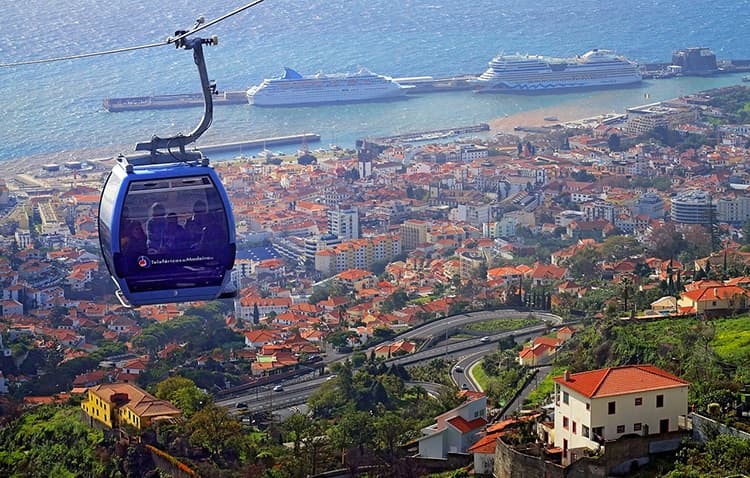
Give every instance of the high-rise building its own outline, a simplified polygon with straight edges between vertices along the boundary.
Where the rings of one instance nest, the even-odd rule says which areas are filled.
[[[715,220],[715,206],[712,202],[710,195],[704,191],[698,190],[693,190],[677,195],[671,199],[671,211],[670,216],[672,220],[677,223],[688,224],[700,224],[708,226],[712,224]]]
[[[430,223],[426,221],[415,219],[409,219],[400,225],[400,234],[401,242],[405,251],[410,251],[416,249],[417,246],[427,241],[427,234],[430,229]]]
[[[327,211],[328,227],[328,233],[336,236],[341,240],[350,240],[360,238],[360,233],[359,216],[357,208],[353,206],[348,209],[332,209]]]

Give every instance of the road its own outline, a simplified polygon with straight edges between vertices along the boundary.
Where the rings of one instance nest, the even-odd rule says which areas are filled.
[[[550,372],[552,370],[552,366],[546,365],[536,369],[536,375],[528,382],[524,388],[508,406],[505,410],[504,415],[506,417],[512,414],[514,411],[522,409],[523,403],[528,396],[544,379]]]
[[[249,389],[236,396],[218,400],[216,404],[226,407],[235,412],[250,410],[254,412],[281,410],[305,403],[312,392],[321,386],[328,377],[316,377],[312,374],[281,383],[284,391],[273,391],[273,384]],[[433,348],[405,356],[386,360],[387,364],[412,365],[441,357],[452,358],[477,353],[482,355],[496,350],[496,342],[509,337],[519,338],[533,335],[545,330],[549,324],[556,326],[562,324],[562,318],[553,314],[533,312],[534,316],[542,319],[546,323],[511,331],[488,335],[486,339],[474,338],[445,343]],[[474,312],[439,319],[411,330],[398,337],[406,340],[442,338],[453,330],[474,322],[502,319],[524,318],[529,316],[529,312],[510,309]],[[333,360],[342,360],[349,356],[337,355]],[[237,403],[244,403],[247,407],[237,408]],[[374,346],[364,351],[368,356]],[[476,384],[466,384],[476,390]],[[333,359],[328,357],[329,362]]]

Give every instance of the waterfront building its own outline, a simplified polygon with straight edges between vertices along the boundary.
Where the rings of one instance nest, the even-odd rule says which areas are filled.
[[[483,159],[488,157],[489,153],[488,148],[483,146],[469,145],[462,145],[460,148],[460,155],[461,161],[466,162],[470,162],[479,159]]]
[[[710,49],[702,47],[693,47],[691,48],[681,49],[674,52],[672,58],[672,65],[680,67],[680,71],[684,74],[703,75],[709,75],[717,72],[717,63],[715,54]]]
[[[707,192],[699,190],[692,190],[677,195],[671,199],[671,206],[670,217],[673,222],[685,224],[697,224],[708,225],[712,224],[715,218],[715,206],[712,201],[711,197]]]
[[[698,117],[698,111],[695,106],[686,104],[682,105],[661,103],[654,103],[625,109],[627,110],[627,119],[624,129],[626,133],[637,135],[646,134],[660,126],[667,127],[672,127],[684,123],[692,123],[696,121]]]
[[[554,445],[562,450],[563,466],[568,464],[585,455],[586,450],[598,450],[609,442],[630,434],[646,436],[677,431],[679,418],[688,412],[688,393],[689,383],[651,365],[628,365],[572,374],[566,371],[562,376],[554,378],[555,386],[554,394],[555,408]]]

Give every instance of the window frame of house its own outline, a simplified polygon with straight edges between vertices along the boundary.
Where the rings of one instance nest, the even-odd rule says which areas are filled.
[[[565,391],[563,391],[562,394],[562,402],[567,405],[569,404],[569,393]]]
[[[616,429],[616,433],[620,434],[625,433],[625,425],[617,425]]]
[[[562,425],[564,429],[568,429],[569,427],[569,421],[568,417],[564,416],[563,415],[562,424]]]
[[[608,402],[608,415],[615,415],[616,413],[616,401],[612,401]]]
[[[589,438],[589,427],[585,425],[582,425],[581,435],[586,438]]]
[[[656,408],[663,408],[664,406],[664,395],[662,394],[658,395],[656,395]]]
[[[643,402],[643,398],[641,397],[636,397],[634,400],[634,406],[642,406]]]
[[[576,421],[572,421],[572,433],[575,434],[577,433],[577,423]]]
[[[633,424],[633,431],[636,432],[641,431],[642,429],[642,423],[638,422]]]

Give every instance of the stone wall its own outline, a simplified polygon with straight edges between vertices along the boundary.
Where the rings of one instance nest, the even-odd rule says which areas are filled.
[[[740,430],[722,424],[711,418],[695,413],[691,415],[692,421],[693,439],[702,442],[708,441],[718,434],[724,434],[742,438],[746,440],[750,440],[750,434]]]
[[[502,440],[498,440],[495,456],[494,477],[499,478],[522,478],[526,477],[555,478],[602,478],[612,474],[626,474],[649,462],[652,454],[675,450],[679,447],[682,439],[689,434],[685,432],[671,432],[663,434],[647,436],[629,436],[606,444],[603,455],[582,456],[569,466],[565,467],[545,460],[537,447],[532,445],[522,452],[509,447]]]
[[[551,478],[564,478],[565,474],[565,469],[561,466],[547,461],[537,454],[531,454],[537,450],[528,450],[529,454],[522,453],[508,446],[500,439],[498,439],[495,453],[494,478],[524,478],[528,477]]]

